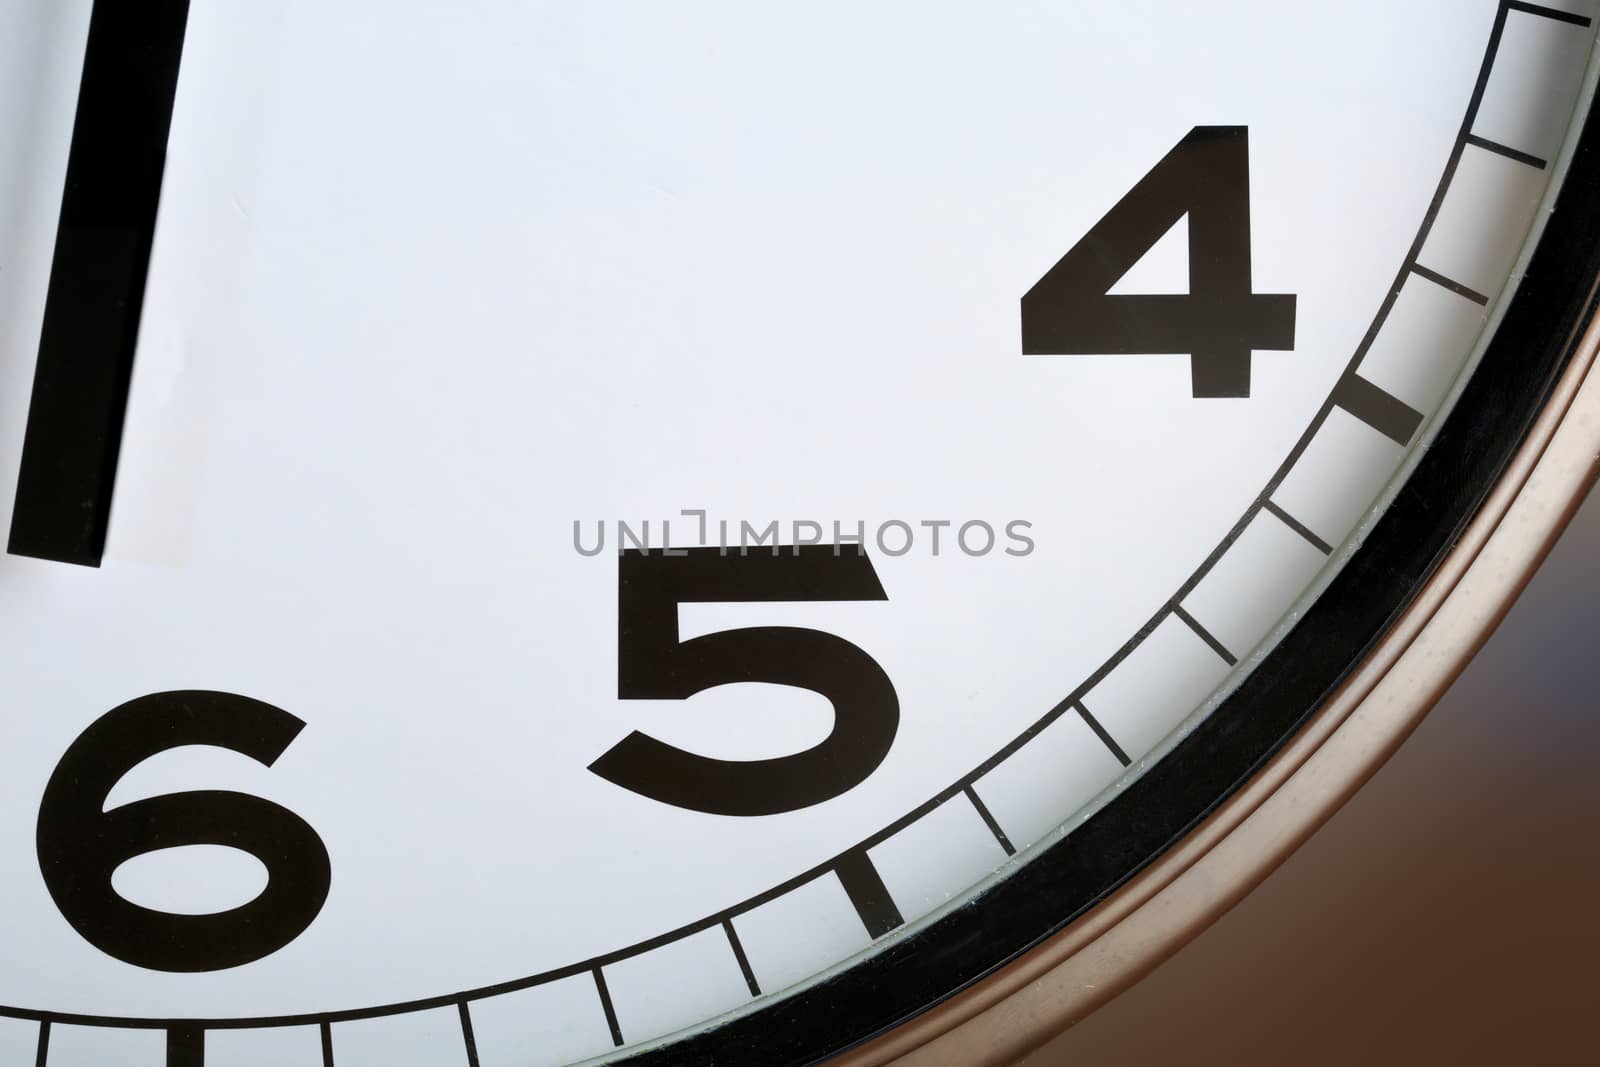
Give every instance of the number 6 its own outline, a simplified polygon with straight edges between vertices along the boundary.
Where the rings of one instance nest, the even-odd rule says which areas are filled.
[[[298,816],[273,802],[232,791],[198,791],[161,795],[103,811],[106,795],[129,770],[160,752],[187,745],[216,746],[239,752],[269,767],[301,731],[305,723],[279,708],[241,696],[216,692],[193,691],[157,693],[127,702],[98,719],[68,748],[46,786],[37,822],[36,843],[45,884],[63,916],[84,938],[113,957],[136,966],[171,972],[215,971],[247,964],[277,951],[302,933],[320,912],[331,886],[328,852],[314,830]],[[152,910],[127,901],[112,888],[112,874],[125,861],[152,851],[199,844],[218,845],[247,851],[267,866],[269,884],[255,899],[239,907],[215,914],[185,915]]]

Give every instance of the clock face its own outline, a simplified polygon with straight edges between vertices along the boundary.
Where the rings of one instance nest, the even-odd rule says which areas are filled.
[[[0,669],[8,729],[0,770],[0,1060],[70,1064],[546,1064],[611,1053],[772,1003],[828,971],[854,966],[1028,861],[1143,776],[1266,654],[1402,483],[1492,333],[1554,196],[1592,90],[1593,3],[1352,0],[1348,3],[812,4],[803,11],[734,3],[152,3],[4,0],[0,16],[0,503],[11,537],[0,567]]]

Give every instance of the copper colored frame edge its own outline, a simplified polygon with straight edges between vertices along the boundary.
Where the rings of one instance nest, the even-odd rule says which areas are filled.
[[[1558,538],[1600,471],[1600,372],[1592,373],[1600,345],[1599,315],[1590,322],[1549,399],[1478,514],[1391,631],[1292,741],[1185,839],[1061,934],[937,1008],[834,1061],[844,1067],[924,1067],[1012,1063],[1080,1020],[1143,977],[1228,911],[1337,811],[1392,755],[1487,640]]]

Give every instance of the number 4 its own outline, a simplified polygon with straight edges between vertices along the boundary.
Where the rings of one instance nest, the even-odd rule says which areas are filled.
[[[1190,354],[1194,397],[1248,397],[1252,350],[1292,350],[1294,343],[1296,296],[1252,293],[1248,139],[1247,127],[1195,127],[1022,298],[1022,348],[1025,355],[1128,354]],[[1189,220],[1189,293],[1180,295],[1109,295],[1110,288],[1186,214]]]

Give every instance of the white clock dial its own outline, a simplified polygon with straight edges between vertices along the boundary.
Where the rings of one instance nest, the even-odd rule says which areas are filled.
[[[93,453],[109,498],[50,503],[61,478],[50,411],[100,402],[82,365],[51,372],[51,300],[67,301],[72,170],[85,137],[99,3],[6,0],[0,107],[0,506],[11,524],[0,623],[8,733],[0,784],[1,1055],[73,1063],[545,1063],[629,1047],[754,1004],[886,942],[1064,832],[1155,761],[1251,663],[1404,474],[1508,294],[1592,87],[1593,6],[1470,2],[954,4],[677,4],[192,2],[185,27],[119,451]],[[98,567],[51,547],[101,523]]]

